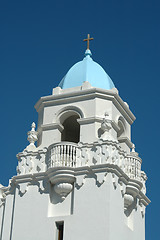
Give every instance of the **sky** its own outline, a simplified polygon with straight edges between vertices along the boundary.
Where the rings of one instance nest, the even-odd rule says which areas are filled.
[[[132,112],[136,115],[136,120],[132,126],[132,142],[136,144],[136,149],[143,161],[142,168],[146,173],[148,177],[147,184],[147,196],[151,199],[151,203],[146,210],[146,240],[159,238],[159,229],[160,207],[159,200],[160,194],[158,190],[160,162],[159,155],[159,136],[160,132],[158,127],[160,116],[159,104],[160,100],[159,92],[160,84],[159,78],[160,62],[160,2],[155,0],[101,0],[83,1],[63,0],[59,1],[55,0],[29,0],[25,1],[17,0],[0,1],[0,107],[1,111],[0,124],[1,128],[0,149],[0,183],[7,186],[10,178],[16,174],[16,169],[17,163],[16,154],[22,151],[28,145],[27,134],[33,121],[37,122],[37,114],[34,108],[35,104],[41,96],[46,96],[52,94],[52,88],[56,87],[72,65],[83,59],[86,45],[83,41],[89,32],[94,39],[90,44],[93,59],[101,65],[112,79],[122,99],[128,103]]]

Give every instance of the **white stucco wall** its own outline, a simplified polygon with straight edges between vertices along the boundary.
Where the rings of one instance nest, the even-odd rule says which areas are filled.
[[[135,152],[129,152],[132,145],[130,137],[130,127],[135,118],[126,105],[118,95],[116,91],[97,90],[92,88],[82,90],[80,87],[75,89],[65,90],[56,89],[53,96],[42,97],[37,104],[36,108],[39,114],[38,125],[38,132],[30,130],[30,136],[33,141],[23,152],[18,155],[19,162],[17,171],[18,175],[12,178],[9,186],[3,189],[6,195],[0,198],[4,200],[0,206],[0,222],[1,240],[58,240],[56,222],[64,222],[64,240],[95,240],[99,239],[116,240],[145,240],[145,207],[149,204],[149,200],[145,195],[145,172],[141,177],[141,160]],[[61,120],[64,116],[62,114],[68,114],[69,111],[75,111],[79,117],[78,122],[80,125],[80,143],[76,144],[70,143],[67,145],[60,143],[56,149],[53,145],[61,141],[61,133],[63,129]],[[120,142],[117,136],[119,130],[118,121],[119,117],[123,117],[125,124],[125,133]],[[63,183],[59,188],[60,193],[55,193],[55,186],[59,183]],[[36,135],[39,138],[37,148],[34,144]],[[102,129],[103,120],[106,125],[106,131]],[[105,115],[106,111],[108,115],[105,120]],[[68,191],[66,195],[63,192]],[[51,149],[47,147],[51,145]],[[70,149],[67,153],[66,149]]]
[[[89,174],[85,179],[84,183],[81,187],[75,185],[74,190],[68,195],[64,201],[60,200],[52,188],[48,188],[48,192],[44,193],[40,193],[36,185],[29,186],[25,194],[20,196],[18,188],[15,192],[15,202],[13,196],[8,196],[6,202],[6,210],[4,220],[5,224],[3,230],[2,240],[21,240],[19,239],[28,240],[42,240],[46,239],[53,240],[58,240],[56,237],[56,222],[64,221],[64,240],[75,240],[73,239],[82,240],[80,239],[86,240],[90,239],[92,240],[103,239],[114,240],[118,239],[129,240],[127,239],[136,240],[144,240],[144,219],[141,214],[139,207],[132,212],[132,224],[128,224],[127,218],[124,212],[124,201],[119,185],[115,188],[113,184],[112,174],[108,172],[105,182],[101,185],[97,183],[93,174]]]

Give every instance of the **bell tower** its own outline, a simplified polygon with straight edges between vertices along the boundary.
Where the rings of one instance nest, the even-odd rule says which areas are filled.
[[[12,177],[8,187],[0,186],[0,222],[1,240],[76,240],[95,240],[99,239],[118,240],[145,240],[145,208],[150,202],[146,195],[145,183],[147,178],[145,173],[141,169],[142,160],[135,150],[135,145],[131,140],[131,125],[135,121],[135,117],[129,108],[128,104],[122,100],[111,79],[101,66],[93,60],[89,45],[90,35],[87,40],[87,49],[83,60],[73,65],[57,87],[53,89],[52,95],[41,97],[35,106],[38,113],[38,125],[32,124],[31,129],[28,133],[29,145],[21,152],[17,154],[18,162],[17,175]]]

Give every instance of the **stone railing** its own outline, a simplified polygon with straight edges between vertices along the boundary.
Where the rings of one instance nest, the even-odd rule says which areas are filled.
[[[139,159],[138,153],[134,152],[127,154],[122,151],[116,147],[113,143],[103,144],[85,145],[79,146],[79,144],[68,142],[62,142],[55,144],[51,145],[48,149],[47,166],[47,168],[57,167],[60,166],[73,167],[77,167],[89,165],[107,164],[105,163],[117,165],[132,179],[139,180],[140,182],[141,178],[141,165],[142,161],[140,157]]]
[[[77,144],[68,142],[59,142],[61,143],[54,144],[49,147],[48,152],[48,167],[66,166],[67,167],[76,167],[77,165],[77,157],[79,149]]]
[[[139,158],[138,153],[134,153],[136,152],[132,153],[129,156],[128,154],[125,162],[125,172],[131,179],[135,179],[140,181],[141,179],[141,165],[142,161],[140,157]]]

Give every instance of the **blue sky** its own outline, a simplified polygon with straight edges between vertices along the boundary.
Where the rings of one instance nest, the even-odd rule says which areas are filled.
[[[93,55],[93,59],[103,67],[112,79],[119,92],[122,99],[128,103],[130,108],[137,118],[132,127],[132,139],[143,161],[142,168],[147,174],[148,178],[147,185],[147,194],[152,202],[147,208],[146,221],[146,240],[153,239],[158,239],[160,210],[158,185],[160,164],[159,155],[159,127],[158,127],[160,115],[159,106],[160,98],[159,94],[160,82],[159,78],[160,72],[160,4],[158,0],[121,0],[75,1],[71,0],[65,1],[38,0],[16,1],[7,0],[0,2],[0,85],[1,92],[0,96],[1,116],[0,120],[1,128],[1,136],[0,143],[1,155],[0,182],[4,185],[8,185],[9,178],[16,174],[16,170],[17,163],[16,154],[24,149],[28,143],[27,140],[27,131],[30,130],[30,126],[33,121],[37,122],[37,114],[34,108],[35,104],[41,96],[50,95],[54,86],[55,88],[71,66],[75,63],[83,58],[86,45],[82,40],[90,33],[94,39],[91,43],[91,50]]]

